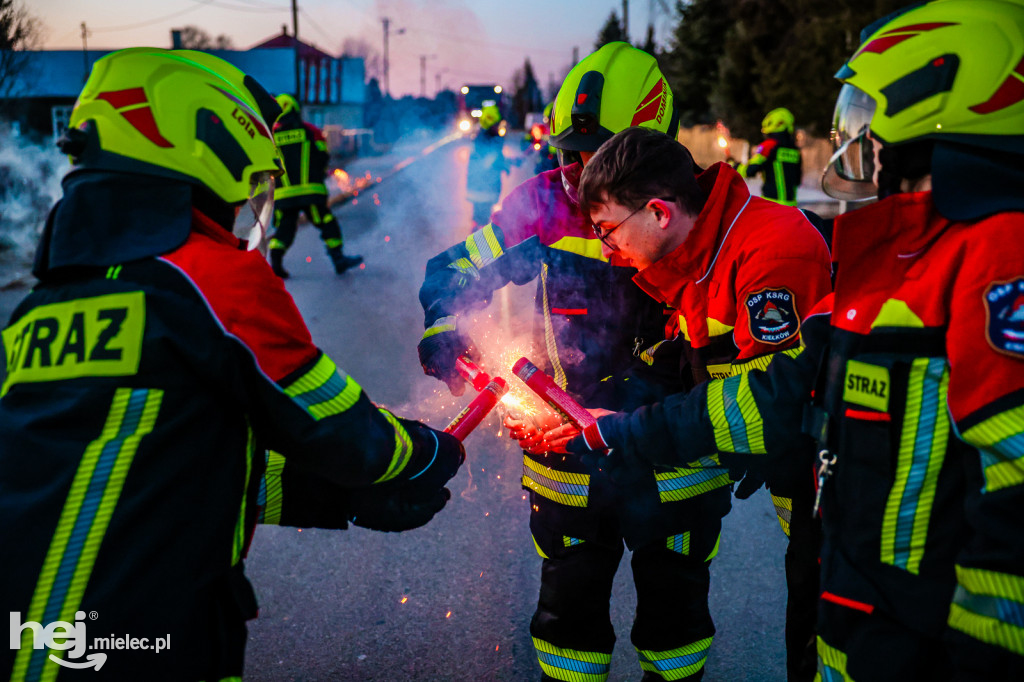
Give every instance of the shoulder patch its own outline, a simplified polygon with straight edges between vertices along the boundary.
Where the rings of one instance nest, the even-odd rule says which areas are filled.
[[[1024,357],[1024,277],[1012,281],[992,283],[985,292],[984,301],[986,316],[986,340],[997,351],[1018,357]]]
[[[800,321],[796,313],[794,294],[785,288],[766,288],[748,295],[745,302],[748,314],[749,330],[751,337],[758,342],[774,345],[782,344],[796,336],[800,328]]]

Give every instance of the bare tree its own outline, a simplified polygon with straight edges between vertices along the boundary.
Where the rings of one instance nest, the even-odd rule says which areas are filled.
[[[26,51],[34,49],[41,40],[42,25],[38,19],[30,14],[22,4],[13,0],[0,0],[0,100],[10,95],[18,75],[24,70],[28,57]]]
[[[228,36],[224,34],[220,34],[215,38],[203,29],[195,25],[187,25],[181,29],[181,44],[184,49],[202,50],[225,49],[232,49],[234,45],[232,39]]]
[[[374,78],[379,78],[382,76],[381,59],[380,53],[365,38],[357,37],[348,37],[343,40],[341,47],[342,56],[353,57],[360,57],[364,59],[366,75],[367,79]]]

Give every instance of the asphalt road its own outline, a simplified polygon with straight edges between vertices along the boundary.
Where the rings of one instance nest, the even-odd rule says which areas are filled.
[[[424,528],[400,534],[377,533],[358,528],[345,531],[259,527],[246,565],[260,601],[260,617],[251,623],[245,680],[254,681],[539,680],[540,674],[527,627],[538,595],[540,563],[528,531],[528,507],[519,484],[522,457],[492,418],[467,439],[467,463],[450,485],[454,496],[446,509]],[[287,284],[311,330],[315,341],[358,381],[373,400],[402,415],[443,427],[469,399],[450,397],[439,382],[423,375],[415,353],[423,322],[417,293],[427,259],[467,235],[471,221],[463,189],[468,148],[456,141],[426,155],[335,211],[346,239],[346,252],[364,255],[366,268],[335,276],[313,229],[303,225],[284,263],[293,275]],[[782,564],[785,540],[764,490],[747,501],[737,501],[725,521],[720,553],[712,566],[711,608],[719,631],[707,661],[705,680],[785,680],[783,632],[785,593]],[[614,588],[611,612],[619,642],[613,656],[611,680],[638,680],[641,673],[628,637],[635,600],[626,552]],[[493,316],[492,328],[529,317],[532,285],[501,295],[481,317]],[[401,158],[392,156],[352,164],[351,173],[380,175]],[[24,291],[0,291],[0,315],[4,320]],[[505,179],[506,189],[525,178],[528,164]]]

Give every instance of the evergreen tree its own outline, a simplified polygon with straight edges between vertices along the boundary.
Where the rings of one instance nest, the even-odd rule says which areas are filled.
[[[642,46],[638,48],[654,56],[658,56],[654,33],[654,28],[653,24],[648,24],[645,40]]]
[[[719,68],[726,34],[732,24],[731,9],[736,0],[693,0],[689,2],[676,1],[676,8],[679,21],[670,39],[668,51],[660,56],[659,61],[673,92],[682,125],[692,125],[714,122],[709,97],[718,81]]]
[[[597,41],[595,44],[595,50],[610,42],[621,41],[625,39],[621,23],[615,11],[613,10],[599,33]]]
[[[516,70],[512,77],[515,90],[512,96],[512,103],[513,125],[521,125],[527,113],[541,111],[544,106],[541,89],[536,79],[532,65],[528,57],[527,57],[522,68]]]
[[[798,126],[815,135],[827,135],[831,124],[832,109],[840,86],[833,75],[860,43],[859,33],[866,25],[905,5],[907,0],[678,0],[676,6],[679,17],[669,52],[662,56],[663,67],[674,92],[684,126],[722,119],[736,136],[754,140],[760,139],[760,122],[767,111],[782,106],[793,111]]]

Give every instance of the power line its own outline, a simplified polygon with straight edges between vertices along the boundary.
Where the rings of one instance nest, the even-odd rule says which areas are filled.
[[[300,5],[299,9],[299,13],[305,17],[313,27],[317,31],[327,40],[329,45],[336,40],[335,36],[330,35],[320,26],[318,21],[307,12]],[[330,49],[332,50],[336,49],[333,45]]]
[[[183,15],[205,7],[215,7],[237,11],[264,13],[285,11],[286,7],[277,5],[260,8],[256,7],[247,7],[222,3],[215,0],[193,0],[196,4],[179,11],[145,21],[132,24],[94,28],[90,27],[89,32],[112,32],[140,28],[163,22],[169,19]]]
[[[93,32],[108,32],[135,29],[159,23],[167,20],[199,9],[213,1],[211,0],[194,0],[199,4],[156,18],[142,22],[131,24],[116,26],[93,28],[88,29]]]
[[[275,5],[268,3],[263,0],[236,0],[248,5],[278,8],[281,9],[285,9],[285,6]]]
[[[424,29],[414,28],[409,28],[407,32],[413,32],[429,34],[448,39],[460,43],[471,44],[494,48],[515,50],[521,52],[547,52],[555,54],[562,54],[564,50],[549,48],[541,48],[529,47],[522,45],[516,45],[497,43],[490,41],[469,39],[463,36],[458,36]]]
[[[215,7],[237,11],[255,13],[273,13],[287,11],[288,7],[281,5],[248,6],[231,5],[217,0],[193,0],[193,1]]]

